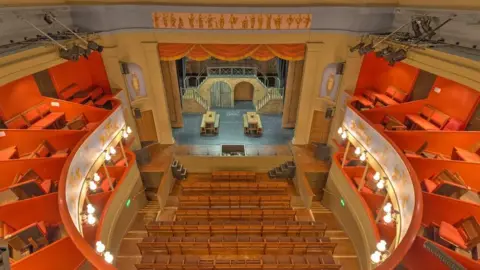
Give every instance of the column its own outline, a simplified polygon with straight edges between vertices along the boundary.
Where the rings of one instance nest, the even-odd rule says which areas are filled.
[[[304,61],[288,61],[288,70],[286,83],[285,88],[285,92],[283,112],[282,119],[282,128],[294,128],[296,123],[298,107],[299,103],[300,95],[302,88],[302,78],[304,70]]]

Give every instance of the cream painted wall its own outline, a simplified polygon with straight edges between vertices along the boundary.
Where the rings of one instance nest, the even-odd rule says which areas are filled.
[[[234,104],[234,95],[235,87],[238,83],[243,82],[247,82],[253,85],[254,89],[253,102],[255,103],[262,98],[263,98],[266,93],[266,89],[258,79],[254,78],[209,78],[204,81],[199,89],[199,93],[204,99],[208,101],[209,106],[211,107],[211,95],[210,93],[212,85],[216,82],[221,81],[228,83],[232,90],[232,98],[231,96],[232,103],[230,104]]]

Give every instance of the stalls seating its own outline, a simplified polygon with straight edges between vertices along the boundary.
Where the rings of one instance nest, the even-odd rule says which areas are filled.
[[[258,210],[236,209],[216,209],[188,210],[180,209],[176,211],[176,220],[196,220],[200,219],[215,220],[235,219],[236,220],[295,220],[297,211],[289,209],[287,210],[276,210],[278,209],[270,210]]]
[[[47,140],[45,140],[41,143],[40,143],[34,151],[30,153],[24,154],[20,156],[20,159],[43,158],[49,157],[54,158],[60,158],[67,157],[70,151],[68,148],[60,150],[55,149]]]
[[[306,237],[294,236],[269,236],[265,237],[257,236],[240,235],[234,236],[215,236],[177,237],[159,236],[155,237],[151,236],[143,238],[142,242],[136,243],[142,254],[153,252],[165,252],[169,254],[179,254],[192,253],[210,255],[218,255],[222,254],[226,255],[267,254],[305,254],[309,253],[324,254],[333,254],[336,244],[330,241],[329,237],[318,237],[310,236]]]
[[[67,125],[68,129],[73,130],[86,130],[90,131],[94,129],[98,126],[98,123],[96,122],[89,122],[83,113],[82,113],[76,117],[68,122]]]
[[[261,208],[290,208],[290,202],[291,198],[287,195],[277,195],[279,196],[272,195],[274,196],[179,196],[180,207],[185,208],[219,207],[242,208],[250,208],[254,207]]]
[[[288,187],[288,182],[273,182],[253,183],[231,182],[209,182],[205,183],[199,182],[194,182],[190,183],[186,183],[182,183],[182,188],[184,192],[191,192],[204,191],[213,192],[211,191],[220,192],[286,192]]]
[[[386,106],[392,105],[396,105],[403,102],[407,99],[408,94],[404,92],[393,86],[388,86],[384,94],[375,94],[375,105],[378,101],[379,102]]]
[[[416,129],[417,127],[424,130],[442,130],[450,119],[450,117],[444,113],[430,105],[426,105],[422,107],[422,108],[419,114],[407,114],[406,116],[407,126],[410,126],[411,129]]]
[[[232,235],[257,235],[266,236],[270,235],[287,236],[324,236],[328,225],[321,223],[314,223],[307,221],[274,221],[234,220],[216,220],[212,221],[200,220],[189,220],[187,221],[165,221],[151,222],[145,226],[149,236],[171,235],[171,236],[214,235],[219,235],[223,234]]]
[[[256,179],[256,173],[254,172],[240,171],[214,171],[216,172],[212,172],[212,180],[227,181],[255,181]]]
[[[453,225],[442,221],[440,225],[439,231],[439,235],[441,239],[457,247],[465,250],[469,250],[476,246],[476,245],[480,243],[480,226],[478,222],[474,216],[470,216],[461,220]]]

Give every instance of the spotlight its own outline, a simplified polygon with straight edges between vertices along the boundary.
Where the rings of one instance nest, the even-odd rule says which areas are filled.
[[[421,30],[420,32],[420,28],[419,23],[421,22],[417,20],[413,20],[411,23],[412,29],[414,33],[414,37],[417,38],[421,36],[422,34]]]
[[[381,252],[379,251],[375,251],[371,256],[371,261],[376,264],[377,263],[379,263],[381,259]]]
[[[96,182],[100,181],[101,179],[100,175],[98,173],[94,173],[93,181],[94,180]]]
[[[60,57],[66,60],[73,61],[78,61],[79,59],[79,55],[75,53],[72,49],[62,49],[64,48],[60,49],[59,54]]]
[[[93,51],[96,51],[101,53],[103,51],[104,47],[100,45],[93,41],[89,41],[87,45],[87,48]]]
[[[381,176],[379,172],[376,172],[373,177],[373,178],[375,181],[379,181]]]
[[[436,34],[430,25],[431,23],[431,18],[429,17],[424,17],[420,19],[420,25],[426,35],[426,38],[429,39],[433,37]]]
[[[46,23],[50,25],[54,23],[53,22],[51,15],[47,13],[47,14],[44,15],[44,18],[43,18]]]
[[[358,50],[359,54],[363,56],[364,55],[374,50],[373,43],[371,43],[369,44],[365,46],[364,46]]]
[[[89,214],[93,214],[95,211],[96,210],[92,204],[87,204],[87,213]]]
[[[343,128],[341,127],[339,127],[337,131],[337,132],[340,136],[343,132]]]
[[[109,252],[108,251],[104,253],[104,258],[106,262],[110,264],[112,263],[114,258],[113,259],[113,255]]]
[[[96,244],[96,250],[98,253],[102,253],[104,252],[106,247],[105,246],[101,241],[97,241]]]
[[[393,53],[385,57],[385,58],[389,63],[390,66],[394,66],[397,62],[400,62],[407,58],[407,52],[403,49],[399,49]]]
[[[377,244],[376,246],[378,251],[383,252],[386,250],[386,246],[387,244],[385,240],[380,240]]]
[[[350,52],[353,52],[362,48],[365,44],[364,42],[360,42],[359,44],[355,45],[355,46],[350,48]]]
[[[96,217],[91,214],[90,213],[87,217],[87,222],[90,226],[91,225],[95,224],[97,220]]]
[[[387,47],[381,50],[376,52],[376,57],[381,58],[381,57],[385,57],[391,54],[392,52],[393,54],[393,49],[391,47]]]
[[[89,183],[89,188],[91,191],[95,191],[97,188],[97,184],[95,182],[91,181]]]

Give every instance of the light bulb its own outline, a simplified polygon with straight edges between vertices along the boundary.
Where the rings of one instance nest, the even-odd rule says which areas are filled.
[[[371,261],[376,264],[377,263],[379,263],[381,259],[381,253],[379,251],[375,251],[371,256]]]
[[[340,136],[343,132],[343,128],[341,127],[339,127],[337,132]]]
[[[347,133],[345,131],[341,134],[341,138],[343,139],[346,139],[347,137]]]
[[[373,178],[375,181],[379,181],[381,176],[379,172],[376,172],[373,177]]]
[[[132,132],[132,130],[128,125],[126,129],[127,134],[131,134]]]
[[[107,152],[105,155],[105,159],[106,161],[110,161],[111,159],[111,155]]]
[[[111,264],[113,262],[113,258],[114,259],[112,254],[108,251],[104,253],[104,258],[107,263]]]
[[[91,204],[87,204],[87,213],[89,214],[93,214],[95,211],[95,209],[93,205]]]
[[[93,179],[95,182],[99,182],[101,179],[100,175],[98,173],[94,173],[94,175]]]
[[[393,217],[392,217],[391,213],[387,213],[383,218],[384,222],[388,224],[392,222]]]
[[[366,159],[366,154],[364,153],[363,152],[360,156],[360,160],[363,161],[367,160]]]
[[[360,147],[356,147],[355,152],[354,152],[357,156],[361,154],[361,148]]]
[[[122,135],[123,137],[123,138],[127,139],[129,135],[125,130]]]
[[[97,219],[96,218],[96,217],[91,214],[90,213],[87,217],[87,223],[91,225],[95,224]]]
[[[117,153],[115,148],[112,146],[112,148],[111,146],[109,150],[111,155],[115,155]]]
[[[376,246],[378,250],[378,251],[383,252],[386,250],[386,246],[387,244],[385,240],[380,240],[377,244]]]
[[[392,205],[389,201],[388,204],[387,202],[383,208],[384,212],[389,213],[392,211]]]
[[[91,181],[89,183],[89,188],[92,192],[93,191],[97,189],[97,184],[95,182]]]
[[[385,180],[380,180],[376,185],[377,188],[379,189],[383,189],[385,186]]]
[[[103,253],[105,250],[105,246],[101,241],[97,241],[96,244],[96,251],[99,253]]]

